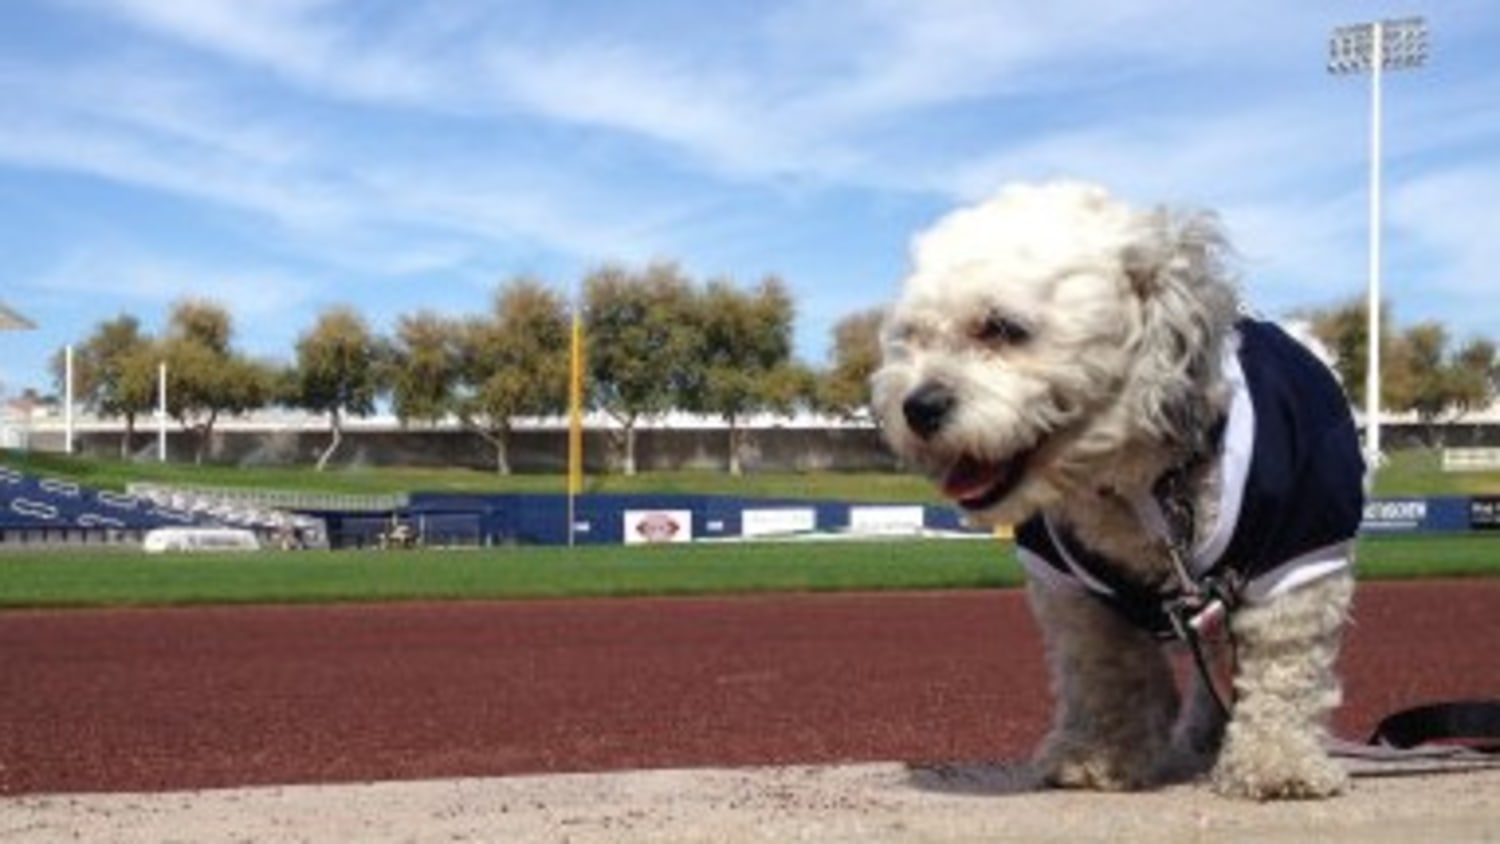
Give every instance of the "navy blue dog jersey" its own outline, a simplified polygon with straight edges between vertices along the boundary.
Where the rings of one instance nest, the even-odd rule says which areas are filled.
[[[1349,566],[1353,541],[1362,517],[1364,465],[1347,399],[1329,369],[1303,346],[1271,323],[1242,319],[1224,358],[1224,374],[1233,392],[1221,444],[1221,483],[1218,520],[1194,548],[1189,565],[1195,576],[1221,574],[1227,566],[1241,580],[1241,600],[1260,601]],[[1151,587],[1121,578],[1118,569],[1079,543],[1064,527],[1039,514],[1016,528],[1018,556],[1032,578],[1055,586],[1084,587],[1140,625],[1161,635],[1172,628],[1161,606],[1164,595]],[[1134,503],[1137,508],[1157,506],[1155,500]]]

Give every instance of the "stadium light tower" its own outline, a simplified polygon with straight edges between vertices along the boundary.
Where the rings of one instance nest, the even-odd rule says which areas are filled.
[[[1409,17],[1343,26],[1334,29],[1329,44],[1328,72],[1335,75],[1369,72],[1371,79],[1370,117],[1369,280],[1368,303],[1368,358],[1366,392],[1366,460],[1370,479],[1382,459],[1380,432],[1380,396],[1381,176],[1382,72],[1421,67],[1428,54],[1427,28],[1423,17]]]

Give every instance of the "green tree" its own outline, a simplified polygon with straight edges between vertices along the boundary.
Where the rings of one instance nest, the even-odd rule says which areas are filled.
[[[1493,341],[1483,338],[1475,338],[1467,342],[1456,354],[1454,364],[1458,381],[1457,390],[1465,411],[1488,406],[1500,391],[1500,355]]]
[[[1450,351],[1448,330],[1438,322],[1427,321],[1398,332],[1392,326],[1388,309],[1382,309],[1382,407],[1397,412],[1413,412],[1427,429],[1429,442],[1439,442],[1439,425],[1492,402],[1496,391],[1495,344],[1485,339],[1472,340],[1456,352]],[[1363,404],[1367,358],[1367,311],[1363,300],[1355,300],[1343,305],[1306,314],[1314,334],[1337,355],[1336,366],[1346,390],[1355,404]]]
[[[607,266],[589,274],[584,281],[584,317],[587,370],[592,405],[604,411],[619,423],[621,430],[616,445],[622,453],[623,473],[636,474],[636,427],[643,418],[658,416],[676,408],[687,385],[695,379],[700,362],[695,358],[701,347],[694,321],[694,299],[692,283],[672,264],[652,264],[641,274],[634,274],[618,266]]]
[[[701,347],[695,358],[700,362],[684,398],[685,409],[716,414],[729,425],[729,471],[738,477],[742,472],[747,436],[741,424],[746,416],[763,412],[789,414],[809,394],[811,377],[791,359],[795,307],[785,284],[775,276],[765,278],[752,291],[742,291],[726,280],[712,281],[698,298],[697,323]]]
[[[1447,330],[1437,322],[1425,322],[1409,328],[1402,336],[1397,359],[1402,368],[1396,409],[1414,412],[1426,429],[1429,444],[1441,445],[1440,423],[1456,420],[1472,410],[1487,405],[1494,397],[1494,344],[1484,339],[1472,340],[1456,352],[1450,352]]]
[[[314,412],[328,414],[330,441],[320,454],[316,467],[321,472],[342,442],[344,416],[366,417],[373,413],[379,388],[378,343],[363,318],[350,307],[334,307],[323,312],[310,330],[302,334],[296,345],[296,360],[288,374],[288,404]]]
[[[504,476],[511,473],[510,444],[514,423],[518,417],[557,415],[566,408],[569,371],[570,329],[566,302],[537,279],[522,277],[507,282],[496,292],[492,312],[485,318],[470,320],[460,333],[459,397],[455,407],[463,425],[479,433],[494,449],[496,471]]]
[[[1419,421],[1430,428],[1453,404],[1451,373],[1446,361],[1448,336],[1443,326],[1434,322],[1426,322],[1411,327],[1402,333],[1393,344],[1389,369],[1390,387],[1383,387],[1383,395],[1388,396],[1392,410],[1415,412]]]
[[[139,416],[151,413],[157,388],[156,368],[158,356],[153,339],[142,333],[137,317],[123,315],[98,323],[90,336],[74,350],[74,394],[83,405],[103,417],[119,417],[125,422],[125,431],[120,441],[120,456],[127,459],[132,452],[136,422]],[[60,387],[65,377],[64,353],[60,351],[53,359],[52,368]]]
[[[1315,310],[1300,314],[1309,324],[1312,333],[1335,357],[1334,368],[1351,403],[1357,406],[1364,406],[1368,365],[1368,309],[1365,299],[1355,299],[1334,307]],[[1395,345],[1393,327],[1389,307],[1382,305],[1381,314],[1382,364],[1390,360]],[[1392,381],[1382,366],[1381,407],[1393,407]]]
[[[383,356],[386,370],[383,380],[390,388],[393,411],[404,426],[416,420],[436,424],[453,409],[460,362],[457,338],[461,330],[460,325],[431,311],[421,311],[415,314],[400,316],[394,336],[387,344]]]
[[[168,372],[167,411],[183,428],[196,433],[195,463],[202,463],[207,453],[217,420],[224,414],[236,415],[266,406],[273,392],[275,377],[273,367],[237,353],[231,348],[232,324],[228,311],[214,303],[198,300],[185,300],[174,306],[162,346]]]
[[[817,396],[819,408],[847,419],[856,419],[867,413],[871,397],[869,380],[880,364],[881,357],[879,337],[884,318],[884,309],[872,308],[846,316],[833,327],[832,365],[820,376]]]

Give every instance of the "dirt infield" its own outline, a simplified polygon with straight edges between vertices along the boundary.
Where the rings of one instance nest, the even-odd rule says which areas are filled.
[[[820,775],[799,766],[847,763],[973,764],[1022,758],[1045,727],[1047,702],[1038,640],[1018,592],[987,591],[731,598],[0,613],[0,792],[15,796],[0,802],[0,813],[14,819],[83,799],[72,792],[155,792],[228,787],[507,777],[511,789],[523,788],[527,774],[777,766],[781,792],[794,803],[799,782],[816,794]],[[1347,703],[1336,716],[1340,733],[1362,736],[1382,712],[1433,699],[1500,696],[1500,581],[1362,585],[1344,658]],[[704,788],[732,772],[693,774],[661,770],[656,778],[684,776]],[[879,765],[852,769],[885,785],[892,774]],[[1464,774],[1453,782],[1496,785],[1491,775]],[[237,802],[304,792],[275,788]],[[1500,829],[1500,807],[1475,817]],[[577,807],[598,810],[599,801],[575,796]],[[614,781],[563,777],[558,783]]]

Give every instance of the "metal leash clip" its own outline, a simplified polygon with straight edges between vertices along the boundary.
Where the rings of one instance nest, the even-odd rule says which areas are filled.
[[[1214,577],[1206,577],[1194,583],[1192,589],[1166,601],[1164,607],[1177,635],[1184,640],[1191,638],[1213,638],[1223,631],[1228,614],[1235,607],[1234,588]]]
[[[1226,633],[1228,613],[1234,608],[1236,592],[1232,585],[1210,576],[1197,581],[1190,581],[1190,587],[1177,595],[1163,601],[1163,611],[1169,620],[1178,639],[1186,645],[1202,680],[1222,714],[1227,718],[1230,713],[1231,701],[1220,690],[1215,682],[1209,654],[1205,651],[1204,642]]]

